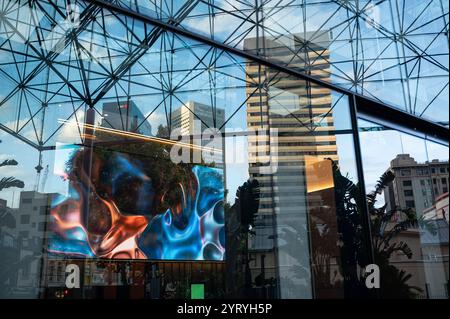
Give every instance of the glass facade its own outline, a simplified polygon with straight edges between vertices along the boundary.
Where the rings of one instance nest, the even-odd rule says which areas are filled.
[[[338,1],[280,0],[247,0],[239,1],[223,0],[201,1],[137,1],[121,0],[118,5],[169,23],[240,49],[245,48],[245,43],[250,39],[258,39],[258,44],[251,50],[255,54],[274,61],[279,64],[311,75],[411,113],[448,126],[448,110],[441,110],[440,105],[447,103],[449,97],[448,78],[448,53],[449,49],[448,20],[449,7],[447,1],[395,0],[378,1],[364,0]],[[329,66],[326,74],[319,71],[324,59]],[[281,56],[273,52],[284,52]]]
[[[182,298],[334,299],[353,298],[448,298],[448,189],[449,185],[448,140],[437,132],[448,131],[448,4],[443,1],[229,1],[36,1],[0,0],[0,298],[92,299],[97,298],[165,299]],[[364,103],[403,111],[395,114],[416,119],[412,128],[398,124],[403,121],[361,112]],[[381,289],[368,289],[366,267],[373,264],[380,268]]]

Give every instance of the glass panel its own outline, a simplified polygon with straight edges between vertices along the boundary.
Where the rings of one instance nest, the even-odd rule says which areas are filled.
[[[363,154],[364,172],[370,212],[375,260],[381,271],[381,298],[427,298],[438,299],[447,298],[448,268],[447,252],[448,248],[448,187],[448,147],[422,138],[406,134],[397,130],[360,119],[360,135]]]
[[[88,2],[75,1],[68,8],[64,1],[46,2],[4,1],[0,6],[0,298],[352,298],[371,296],[366,288],[364,269],[369,262],[368,225],[363,225],[364,206],[356,159],[348,96]],[[120,1],[121,4],[176,26],[196,30],[244,50],[257,53],[325,80],[347,82],[363,70],[348,60],[355,57],[347,42],[316,25],[304,29],[302,23],[331,13],[328,24],[338,23],[340,18],[355,10],[351,1],[342,13],[341,5],[318,2],[300,6],[290,0],[256,6],[251,1]],[[416,162],[438,167],[423,168],[424,193],[417,192],[412,168],[400,168],[398,177],[404,190],[399,195],[403,206],[413,205],[418,217],[441,226],[445,212],[438,211],[448,183],[440,161],[446,161],[442,148],[429,139],[388,136],[391,148],[372,148],[378,152],[366,162],[368,188],[387,167],[380,157],[396,158],[400,147],[414,155]],[[397,57],[381,80],[405,86],[398,78]],[[420,278],[440,274],[445,260],[428,263]],[[416,283],[428,288],[432,298],[443,294],[439,280]],[[302,17],[298,25],[288,25],[298,36],[284,36],[283,20],[294,23],[290,11]],[[435,241],[434,233],[414,232],[422,242],[416,248]],[[373,170],[369,161],[380,160],[383,171]],[[364,132],[390,132],[369,124]],[[255,28],[255,21],[267,23],[267,30]],[[376,60],[376,47],[366,53]],[[337,29],[350,36],[348,25]],[[334,54],[346,61],[333,63]],[[434,68],[423,67],[431,75]],[[413,162],[405,156],[398,160]],[[337,67],[345,71],[337,76]],[[383,200],[394,208],[397,204]]]
[[[369,97],[385,102],[394,107],[448,126],[448,111],[443,106],[449,98],[448,75],[448,17],[449,11],[447,2],[442,0],[422,1],[418,0],[358,1],[265,0],[243,0],[239,1],[223,0],[197,1],[138,1],[121,0],[118,4],[226,44],[240,49],[247,50],[281,64],[323,78],[316,70],[321,68],[320,61],[326,58],[328,66],[326,80]]]
[[[424,259],[427,261],[425,265],[425,272],[427,279],[427,290],[429,298],[448,298],[449,261],[448,260],[449,212],[449,183],[448,146],[446,146],[428,139],[426,144],[433,182],[433,193],[434,199],[424,212],[424,219],[428,221],[433,227],[433,231],[424,232],[421,238],[421,242],[424,247]],[[444,283],[441,282],[444,277]]]
[[[53,62],[36,65],[26,61],[23,68],[37,68],[23,83],[7,94],[1,109],[14,110],[11,117],[2,117],[2,160],[9,160],[4,165],[19,169],[1,172],[16,179],[5,180],[1,191],[2,207],[9,221],[2,229],[2,239],[10,257],[3,260],[6,277],[1,280],[3,297],[52,298],[175,298],[191,298],[191,287],[204,286],[205,298],[236,297],[275,298],[343,298],[364,294],[362,270],[368,261],[362,241],[353,241],[354,236],[362,236],[361,209],[357,203],[358,183],[348,97],[214,48],[84,3],[81,8],[85,15],[92,11],[99,19],[84,21],[77,28],[78,42],[57,42],[58,51],[48,43],[44,49]],[[326,62],[321,60],[317,74],[327,78]],[[73,287],[67,287],[67,277],[79,275]],[[24,52],[40,43],[30,43],[19,48]],[[63,17],[63,10],[51,13]]]

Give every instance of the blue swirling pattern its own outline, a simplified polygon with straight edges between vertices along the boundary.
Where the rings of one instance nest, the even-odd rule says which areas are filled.
[[[182,215],[187,217],[187,222],[185,227],[180,227],[174,222],[177,217],[169,209],[165,214],[154,217],[142,236],[139,246],[148,257],[149,259],[164,260],[210,260],[219,261],[224,260],[225,247],[224,224],[224,213],[223,204],[224,198],[223,175],[222,170],[200,166],[195,166],[192,171],[196,177],[198,185],[198,190],[194,199],[188,196],[183,209]],[[145,244],[145,238],[156,238],[151,244]]]
[[[224,195],[224,181],[223,170],[201,166],[195,166],[192,170],[198,186],[194,196],[190,196],[186,191],[181,213],[175,215],[173,211],[169,209],[165,213],[149,218],[148,226],[137,240],[137,245],[149,260],[197,260],[220,261],[225,260],[225,246]],[[54,232],[49,240],[49,251],[61,255],[68,255],[72,257],[93,258],[97,257],[88,244],[88,236],[84,227],[77,227],[60,232]],[[119,177],[120,172],[127,171],[133,175],[145,178],[134,165],[129,164],[125,158],[119,157],[119,168],[113,176],[114,181]],[[71,186],[68,197],[62,196],[54,199],[51,207],[56,208],[67,200],[80,200],[80,194]],[[139,194],[139,201],[145,201],[143,194],[153,194],[149,186]],[[138,206],[140,211],[148,205],[144,203]]]

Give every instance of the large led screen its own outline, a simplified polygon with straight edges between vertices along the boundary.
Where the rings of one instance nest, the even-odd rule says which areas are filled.
[[[49,232],[48,250],[51,256],[73,258],[139,259],[158,260],[190,260],[223,261],[225,256],[224,199],[224,176],[222,169],[204,165],[173,164],[161,151],[150,150],[145,156],[108,150],[103,148],[86,149],[82,147],[64,146],[58,148],[57,155],[59,169],[55,169],[68,184],[67,194],[56,195],[52,202]]]

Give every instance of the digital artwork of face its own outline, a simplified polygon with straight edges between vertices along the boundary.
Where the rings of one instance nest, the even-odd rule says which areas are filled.
[[[77,148],[67,161],[65,178],[69,184],[68,195],[54,198],[52,205],[50,225],[51,236],[47,250],[53,255],[77,258],[133,259],[166,260],[199,260],[222,261],[225,255],[223,170],[197,165],[174,165],[162,152],[143,157],[105,150],[98,148],[93,149]]]

